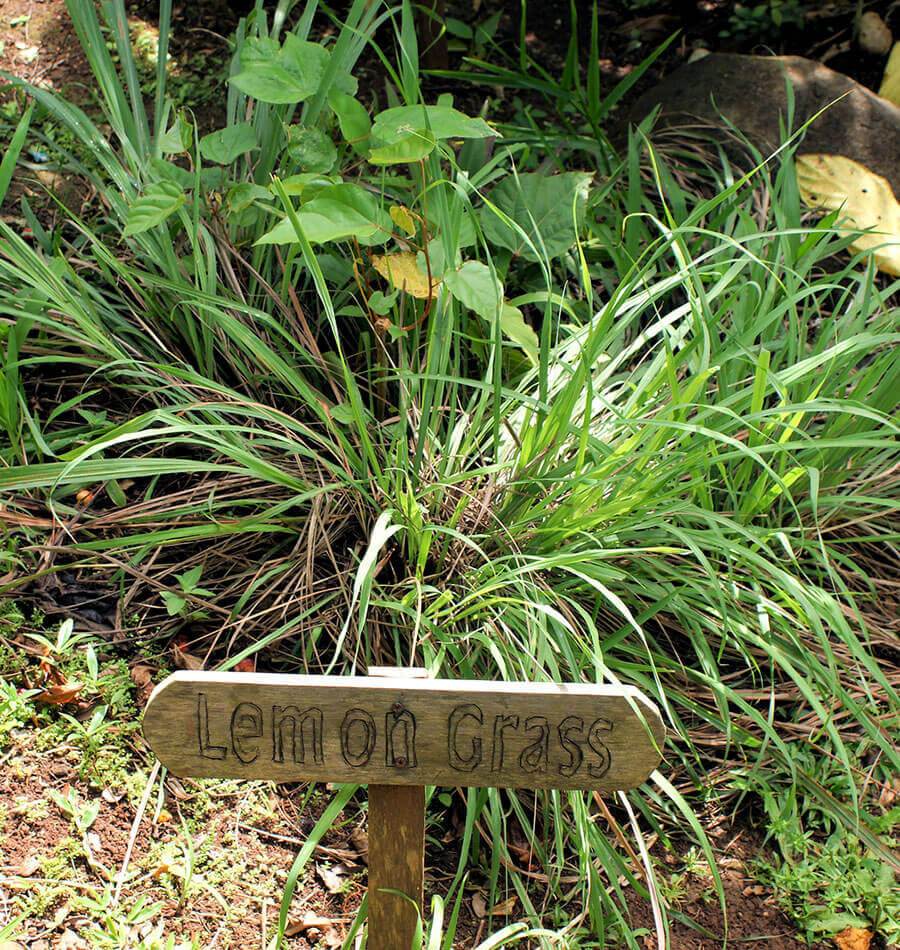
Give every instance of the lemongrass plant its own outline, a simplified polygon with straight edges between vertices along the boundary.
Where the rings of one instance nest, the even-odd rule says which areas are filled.
[[[878,851],[861,798],[848,804],[829,795],[792,755],[792,743],[815,741],[861,788],[861,759],[873,756],[878,778],[899,764],[885,717],[897,709],[896,682],[886,670],[889,631],[866,619],[882,587],[865,566],[896,543],[896,286],[875,278],[869,258],[847,256],[849,237],[832,216],[816,223],[802,219],[788,152],[776,170],[719,182],[711,199],[688,194],[638,133],[624,153],[576,151],[563,175],[540,174],[533,146],[441,101],[423,108],[411,8],[356,2],[326,42],[314,43],[315,0],[298,12],[285,0],[268,19],[260,3],[237,32],[225,127],[205,137],[164,98],[169,5],[161,5],[160,67],[152,111],[137,89],[122,3],[70,0],[70,11],[94,72],[108,135],[74,104],[8,76],[71,130],[94,159],[82,172],[99,196],[84,215],[63,207],[52,230],[25,207],[33,237],[0,222],[0,315],[5,337],[1,490],[23,564],[9,590],[36,572],[84,571],[122,589],[125,603],[164,640],[185,621],[167,616],[164,597],[187,564],[203,565],[205,620],[191,622],[195,650],[224,670],[253,655],[269,668],[351,674],[374,664],[421,664],[446,677],[635,683],[657,701],[671,729],[665,764],[640,790],[607,802],[594,795],[467,791],[458,877],[479,866],[492,902],[511,890],[545,945],[614,940],[637,946],[628,923],[628,895],[650,896],[661,928],[667,926],[645,845],[680,824],[699,840],[716,867],[692,800],[734,790],[722,773],[740,775],[743,790],[787,777]],[[360,93],[352,72],[365,49],[376,51],[386,76],[386,109]],[[540,886],[507,846],[511,828],[528,842]],[[3,192],[29,130],[26,112],[0,173]],[[49,511],[57,528],[48,536],[34,526],[34,511]],[[395,33],[396,62],[374,41]],[[760,214],[753,195],[768,188],[771,211]],[[114,36],[119,66],[105,45]]]

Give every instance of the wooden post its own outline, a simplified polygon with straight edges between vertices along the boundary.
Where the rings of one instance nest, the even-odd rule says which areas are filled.
[[[411,949],[418,916],[422,914],[424,903],[425,786],[403,786],[370,784],[368,788],[369,803],[368,822],[368,949],[373,950],[407,950]],[[427,677],[427,671],[421,668],[372,667],[368,672],[368,676],[419,679]],[[413,903],[394,893],[387,893],[386,889],[406,895]]]
[[[617,790],[632,788],[644,781],[659,764],[666,731],[656,709],[635,687],[622,685],[487,682],[431,679],[423,669],[374,668],[362,677],[176,671],[152,693],[143,717],[144,735],[162,763],[178,776],[294,781],[305,780],[369,785],[369,950],[409,950],[423,904],[425,816],[425,786]]]

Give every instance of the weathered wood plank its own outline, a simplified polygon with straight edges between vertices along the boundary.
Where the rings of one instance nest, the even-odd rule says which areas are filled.
[[[370,784],[368,790],[369,809],[368,816],[369,853],[368,866],[368,934],[367,947],[371,950],[391,950],[412,947],[418,918],[424,910],[425,788],[420,785],[403,786]],[[369,667],[368,677],[403,679],[427,679],[429,673],[423,668]]]
[[[412,946],[418,916],[422,909],[424,898],[425,794],[424,786],[404,786],[370,785],[368,791],[369,806],[368,817],[368,950],[398,950]],[[413,903],[384,889],[405,894]]]
[[[294,781],[305,780],[381,784],[553,788],[627,789],[641,784],[660,761],[664,728],[655,707],[635,688],[590,685],[411,679],[405,676],[371,677],[304,676],[183,671],[172,675],[153,692],[144,715],[144,733],[162,763],[177,775]]]

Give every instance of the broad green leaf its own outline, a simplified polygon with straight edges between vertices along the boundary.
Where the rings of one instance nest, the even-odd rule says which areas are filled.
[[[353,210],[334,202],[326,202],[315,207],[303,208],[296,213],[306,238],[312,243],[322,243],[373,234],[375,229]],[[258,245],[299,243],[299,238],[290,220],[285,218],[255,242]],[[310,202],[311,207],[316,202]]]
[[[368,149],[369,134],[371,129],[371,120],[365,107],[354,97],[338,90],[332,88],[328,98],[329,105],[337,117],[343,138],[360,154],[364,154]]]
[[[492,319],[496,316],[503,297],[503,285],[486,264],[476,261],[466,261],[459,269],[445,273],[443,280],[451,295],[469,309],[488,319]]]
[[[192,172],[164,159],[156,158],[150,160],[150,167],[161,180],[177,185],[182,191],[189,191],[193,189],[195,180]],[[215,190],[220,188],[224,185],[226,178],[226,171],[223,167],[211,166],[201,171],[201,183],[206,189]]]
[[[257,201],[272,201],[272,196],[269,190],[263,186],[252,183],[244,182],[235,185],[227,192],[226,200],[230,212],[239,212],[245,210]]]
[[[296,214],[306,237],[311,243],[322,243],[354,237],[366,244],[383,242],[390,236],[391,224],[389,216],[380,210],[376,197],[355,184],[343,183],[322,189],[315,198],[303,205]],[[284,244],[297,242],[298,238],[289,219],[285,218],[255,243],[260,244]]]
[[[551,176],[535,173],[522,174],[517,177],[508,177],[495,187],[489,196],[489,201],[514,222],[528,238],[503,220],[489,206],[481,210],[481,225],[488,241],[532,261],[562,256],[577,239],[576,222],[581,225],[592,175],[588,173],[571,172]]]
[[[276,104],[291,104],[300,102],[312,96],[318,89],[330,55],[326,49],[318,44],[303,40],[288,32],[281,47],[270,38],[250,38],[245,42],[240,59],[242,71],[229,80],[238,90],[261,101]]]
[[[159,137],[159,149],[162,154],[179,154],[189,150],[193,137],[192,129],[179,112],[172,126]]]
[[[528,357],[531,362],[536,365],[539,360],[539,339],[534,329],[526,322],[520,309],[505,302],[501,308],[500,321],[501,330],[505,336],[520,348]]]
[[[162,596],[167,612],[169,616],[178,616],[187,604],[186,599],[170,591],[163,591]]]
[[[223,165],[231,164],[238,156],[258,149],[256,132],[250,123],[242,122],[208,134],[202,137],[199,144],[201,154],[206,160]]]
[[[290,125],[288,129],[288,142],[286,150],[289,158],[308,172],[323,174],[331,170],[337,159],[337,151],[331,139],[318,128],[299,125]]]
[[[348,206],[358,213],[372,228],[371,233],[358,236],[361,244],[370,245],[384,243],[392,237],[392,221],[388,212],[383,210],[378,196],[354,183],[344,182],[323,188],[316,194],[314,200],[302,206],[306,209],[321,199],[338,202]]]
[[[127,237],[147,231],[159,225],[186,203],[187,198],[183,189],[173,182],[161,181],[153,184],[134,202],[129,210],[124,235]]]
[[[372,129],[372,137],[380,145],[389,145],[400,141],[418,130],[428,130],[437,140],[461,138],[483,138],[499,134],[482,119],[470,117],[450,106],[442,105],[415,105],[390,108],[380,113],[375,117]]]
[[[226,193],[226,207],[229,216],[234,223],[242,227],[252,227],[266,211],[257,204],[272,201],[272,196],[267,188],[253,183],[243,182],[235,185]]]
[[[435,147],[435,138],[431,133],[424,130],[418,130],[391,144],[373,147],[369,153],[368,160],[371,164],[382,165],[402,164],[412,162],[417,162],[428,156]]]
[[[289,176],[280,183],[287,195],[296,196],[302,195],[307,199],[313,197],[323,188],[331,185],[340,183],[341,179],[337,176],[330,176],[315,172],[305,172]]]
[[[387,294],[379,290],[375,290],[368,299],[368,305],[370,310],[379,315],[383,316],[390,312],[394,305],[398,296],[398,290]]]

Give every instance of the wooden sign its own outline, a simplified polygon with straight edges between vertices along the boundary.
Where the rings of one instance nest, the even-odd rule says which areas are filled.
[[[665,730],[655,707],[634,687],[430,680],[423,669],[376,668],[363,677],[177,672],[153,690],[144,715],[144,735],[162,763],[178,776],[260,779],[283,782],[308,780],[369,785],[369,879],[368,950],[409,950],[423,906],[426,785],[618,790],[641,784],[659,763]]]
[[[656,709],[634,687],[414,679],[403,677],[356,677],[178,672],[171,676],[153,692],[144,716],[144,733],[162,763],[179,776],[261,779],[282,782],[309,780],[358,784],[472,786],[615,790],[631,788],[645,780],[659,761],[664,730]]]

